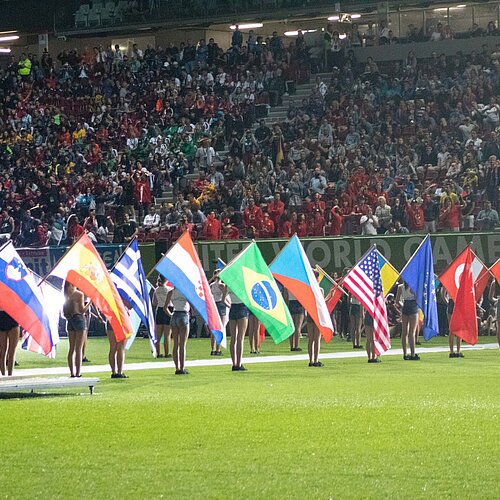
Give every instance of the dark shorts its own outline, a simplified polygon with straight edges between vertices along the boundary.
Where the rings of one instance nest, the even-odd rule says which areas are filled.
[[[360,304],[350,304],[350,314],[354,316],[360,316],[361,312],[361,308]]]
[[[184,311],[174,311],[172,316],[171,319],[171,326],[174,327],[184,327],[189,325],[189,313]]]
[[[71,317],[71,318],[67,320],[67,331],[75,331],[75,332],[79,331],[83,331],[87,329],[87,325],[86,320],[83,314],[76,314]]]
[[[366,310],[364,318],[364,325],[367,326],[373,326],[374,322],[372,316]]]
[[[304,314],[305,311],[299,301],[295,300],[290,300],[288,305],[289,309],[291,315],[299,315]]]
[[[4,311],[0,311],[0,331],[8,331],[20,325],[10,316]]]
[[[156,314],[155,320],[157,325],[170,325],[171,323],[171,316],[164,311],[163,307],[158,307]]]
[[[453,313],[454,307],[454,301],[451,299],[450,298],[447,304],[447,314],[450,315]]]
[[[248,318],[249,314],[249,311],[246,305],[242,303],[238,303],[236,304],[232,304],[232,305],[229,312],[229,319],[232,320],[237,320],[245,318]]]
[[[227,307],[225,303],[223,302],[216,302],[216,306],[220,317],[228,315],[227,314]]]
[[[413,315],[418,313],[418,308],[416,300],[405,300],[403,304],[402,313],[404,315]]]

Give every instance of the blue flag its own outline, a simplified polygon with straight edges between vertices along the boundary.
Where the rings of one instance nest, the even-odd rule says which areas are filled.
[[[424,339],[427,340],[439,334],[437,307],[435,288],[435,282],[433,260],[430,238],[428,235],[422,244],[415,253],[401,275],[404,280],[412,290],[415,295],[417,304],[424,314],[423,331],[424,329]]]

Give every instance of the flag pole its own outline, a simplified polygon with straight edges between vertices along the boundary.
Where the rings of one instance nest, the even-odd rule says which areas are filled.
[[[336,289],[340,289],[341,292],[347,295],[347,291],[341,286],[341,283],[337,283],[322,267],[317,264],[316,263],[315,268],[316,270],[324,275]]]
[[[415,251],[412,256],[408,261],[400,272],[398,278],[398,282],[401,277],[403,273],[406,269],[413,259],[413,258],[423,245],[430,237],[430,236],[429,232],[421,242]]]
[[[62,256],[58,259],[56,263],[51,270],[42,280],[38,285],[39,286],[43,284],[48,278],[51,274],[52,272],[59,264],[67,254],[83,237],[83,236],[87,234],[87,231],[86,231],[80,235],[77,240],[74,241],[67,249]]]

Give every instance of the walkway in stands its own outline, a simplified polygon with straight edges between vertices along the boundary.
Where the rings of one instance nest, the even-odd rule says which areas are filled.
[[[271,363],[283,362],[308,361],[308,354],[300,354],[298,355],[262,356],[242,359],[244,364]],[[14,372],[16,376],[27,376],[32,377],[44,375],[64,375],[68,373],[68,367],[61,367],[26,369],[18,369]],[[145,370],[174,368],[174,361],[150,361],[152,362],[132,363],[126,363],[125,370],[127,372],[139,370]],[[231,365],[231,361],[229,353],[223,358],[196,360],[188,360],[186,364],[186,368],[212,366]],[[360,350],[353,352],[326,353],[319,356],[322,361],[331,359],[362,358],[366,357],[365,351]],[[82,367],[82,374],[109,372],[109,365],[91,365]],[[417,349],[418,353],[423,356],[429,353],[448,353],[448,348],[444,346]],[[494,349],[498,349],[498,344],[494,343],[482,344],[474,346],[462,346],[463,351]],[[383,356],[402,356],[402,349],[392,349]]]

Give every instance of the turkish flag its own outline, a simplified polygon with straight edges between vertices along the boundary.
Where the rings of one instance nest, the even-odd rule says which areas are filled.
[[[475,296],[479,299],[481,298],[491,276],[489,270],[481,260],[474,253],[468,245],[461,253],[443,272],[439,277],[439,281],[444,287],[453,301],[455,301],[465,264],[465,261],[469,252],[472,256],[472,273],[475,290]]]
[[[474,257],[470,247],[465,250],[467,252],[463,270],[461,274],[458,290],[456,295],[454,309],[451,318],[449,329],[451,333],[459,337],[466,342],[472,345],[476,345],[478,338],[478,333],[476,309],[476,301],[472,268]]]

